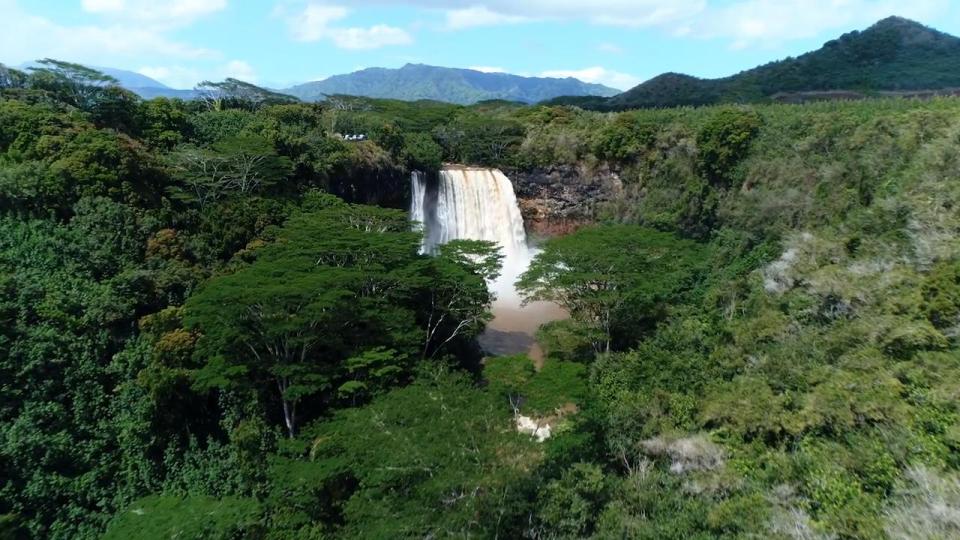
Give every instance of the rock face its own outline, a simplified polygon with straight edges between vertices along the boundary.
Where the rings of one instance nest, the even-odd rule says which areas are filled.
[[[606,168],[594,170],[573,166],[559,166],[525,171],[511,170],[504,171],[512,181],[528,233],[535,237],[547,237],[566,234],[595,221],[597,204],[615,199],[622,191],[623,186],[618,174]]]

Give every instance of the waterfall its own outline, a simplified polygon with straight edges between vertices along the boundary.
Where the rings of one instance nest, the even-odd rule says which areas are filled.
[[[497,243],[501,247],[506,261],[529,261],[529,254],[523,220],[510,180],[500,170],[484,169],[451,168],[442,170],[439,175],[439,181],[434,192],[428,190],[426,177],[421,173],[414,173],[412,179],[411,219],[423,224],[425,230],[424,250],[430,252],[440,245],[456,239],[486,240]]]
[[[535,252],[528,247],[523,219],[511,182],[500,170],[459,167],[442,169],[434,182],[430,182],[425,174],[414,172],[411,177],[411,220],[422,224],[424,235],[422,250],[427,253],[434,252],[437,247],[455,239],[486,240],[500,245],[504,258],[501,276],[490,286],[497,298],[493,307],[494,318],[480,343],[489,351],[499,354],[511,354],[530,351],[536,346],[532,336],[541,323],[559,318],[563,315],[554,304],[535,303],[523,308],[514,283],[528,267]]]
[[[410,219],[421,227],[425,224],[426,215],[425,211],[426,183],[425,175],[422,172],[416,171],[412,173],[411,184],[411,194]]]

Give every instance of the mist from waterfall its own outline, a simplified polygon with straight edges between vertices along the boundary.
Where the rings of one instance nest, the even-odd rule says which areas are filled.
[[[493,306],[494,319],[488,326],[488,331],[481,339],[481,344],[490,352],[496,354],[510,354],[531,351],[535,346],[533,336],[540,324],[563,317],[563,313],[553,304],[539,302],[521,307],[522,301],[513,284],[528,267],[535,253],[528,245],[523,219],[511,181],[500,170],[477,168],[458,167],[442,169],[434,183],[423,173],[415,172],[411,178],[412,200],[410,210],[411,219],[422,224],[424,234],[423,251],[429,253],[441,245],[456,239],[484,240],[498,243],[504,256],[503,267],[500,277],[489,285],[497,298]]]

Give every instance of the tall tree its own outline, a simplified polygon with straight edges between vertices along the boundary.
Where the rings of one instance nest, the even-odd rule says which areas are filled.
[[[493,298],[488,289],[487,282],[492,281],[499,275],[503,256],[494,243],[474,240],[457,240],[441,246],[438,255],[428,262],[427,272],[430,277],[430,284],[425,288],[427,298],[425,304],[427,315],[424,325],[425,329],[422,354],[424,358],[432,358],[447,344],[461,336],[473,337],[480,333],[492,317],[489,311]]]
[[[11,68],[1,63],[0,64],[0,90],[7,88],[21,88],[25,86],[28,78],[27,74],[19,70]]]
[[[30,67],[30,84],[36,88],[49,91],[58,98],[67,103],[83,110],[90,110],[103,98],[105,89],[119,85],[118,81],[113,77],[91,68],[78,64],[47,58],[38,62],[39,66]]]
[[[173,156],[174,165],[180,174],[187,190],[174,192],[179,196],[197,202],[201,208],[231,193],[250,194],[280,182],[291,172],[291,163],[289,159],[278,154],[270,142],[260,136],[237,136],[225,138],[206,149],[184,144]]]
[[[276,92],[233,78],[228,78],[220,82],[204,81],[197,85],[196,90],[207,107],[214,110],[221,110],[227,107],[235,107],[257,109],[265,105],[290,104],[300,102],[297,98],[289,95]]]
[[[573,318],[597,332],[594,342],[595,350],[610,352],[617,326],[649,316],[656,305],[678,291],[702,261],[702,250],[696,243],[679,239],[674,235],[634,226],[592,226],[571,235],[549,240],[517,283],[526,301],[551,301],[562,305]]]
[[[352,401],[404,376],[423,353],[418,328],[425,323],[431,333],[426,345],[432,354],[481,325],[490,303],[483,276],[495,273],[496,261],[466,261],[487,246],[464,246],[437,260],[419,253],[419,234],[411,232],[406,215],[398,211],[345,204],[332,197],[313,197],[304,206],[309,210],[289,221],[275,244],[262,249],[254,264],[235,273],[212,280],[186,303],[186,327],[200,335],[198,354],[204,367],[195,374],[199,388],[242,386],[263,392],[270,387],[281,403],[284,424],[290,437],[295,435],[307,400],[313,412],[342,398]],[[436,290],[441,291],[443,303],[422,304]],[[465,285],[470,295],[461,292]]]

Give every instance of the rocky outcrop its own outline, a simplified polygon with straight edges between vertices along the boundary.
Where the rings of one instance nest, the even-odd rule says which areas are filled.
[[[623,186],[618,173],[606,168],[590,170],[580,166],[558,166],[523,171],[517,170],[503,170],[512,181],[529,235],[545,237],[571,233],[578,228],[595,221],[598,204],[612,200],[621,193]]]

